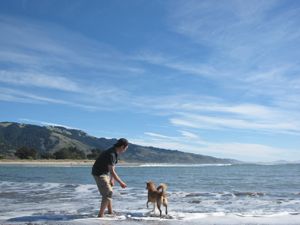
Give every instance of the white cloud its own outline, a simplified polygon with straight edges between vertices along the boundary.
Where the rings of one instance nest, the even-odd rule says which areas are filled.
[[[224,2],[216,1],[188,1],[190,2],[180,1],[170,7],[170,26],[177,32],[190,38],[195,41],[215,48],[219,51],[221,47],[227,50],[241,48],[254,50],[246,52],[250,55],[241,55],[244,57],[253,57],[259,48],[265,46],[259,52],[269,51],[273,43],[282,44],[288,38],[296,39],[289,34],[300,33],[293,28],[297,28],[297,9],[287,7],[284,11],[271,12],[283,2],[277,1],[252,1],[248,3],[233,0]],[[241,57],[240,55],[236,55],[236,58]],[[287,17],[289,22],[287,24]]]
[[[32,104],[37,103],[37,101],[30,99],[26,97],[22,97],[14,95],[10,93],[5,93],[1,92],[3,91],[0,87],[0,101],[11,102],[24,103],[28,103]]]
[[[250,119],[242,118],[244,119],[232,118],[233,117],[228,118],[221,116],[207,116],[196,114],[190,114],[184,113],[180,116],[174,117],[170,119],[170,123],[176,126],[182,127],[186,127],[202,129],[235,129],[254,130],[263,132],[264,131],[279,133],[286,132],[291,132],[300,133],[300,124],[297,122],[289,119],[285,121],[267,120],[258,120]]]
[[[14,101],[26,103],[48,103],[70,105],[89,110],[110,110],[122,108],[126,108],[126,103],[129,99],[126,83],[120,86],[114,80],[127,81],[128,76],[144,73],[143,69],[130,61],[127,56],[118,51],[112,47],[78,33],[56,25],[52,23],[33,21],[27,18],[21,18],[5,16],[0,16],[0,28],[2,32],[0,38],[0,62],[8,66],[0,70],[0,85],[8,89],[1,93],[1,99],[4,101]],[[7,93],[9,89],[19,91],[18,93]],[[61,95],[57,99],[57,90],[62,91]]]
[[[152,139],[136,138],[134,137],[129,140],[133,143],[138,144],[144,146],[154,147],[167,149],[178,150],[186,151],[190,152],[190,150],[186,145],[174,140],[166,140],[156,139]]]
[[[63,127],[69,129],[73,129],[80,130],[80,129],[66,125],[62,124],[52,123],[53,122],[40,121],[24,118],[20,118],[19,121],[23,122],[36,124],[40,125],[49,126],[56,126]]]
[[[65,77],[59,76],[52,76],[39,73],[40,74],[38,74],[34,72],[33,73],[29,72],[16,72],[6,71],[2,70],[1,72],[0,70],[0,82],[17,85],[32,86],[34,86],[44,88],[49,88],[61,90],[65,91],[78,92],[82,92],[83,89],[80,87],[76,83],[69,79]]]
[[[295,46],[299,46],[299,42],[300,32],[299,28],[300,24],[298,19],[299,9],[292,7],[289,3],[277,1],[258,1],[246,3],[243,1],[226,1],[226,3],[221,1],[180,1],[176,4],[171,4],[169,14],[169,26],[176,32],[188,38],[196,43],[195,48],[204,46],[209,49],[209,53],[205,59],[206,65],[213,65],[213,69],[209,77],[212,78],[214,83],[220,83],[229,93],[241,96],[241,99],[250,98],[260,101],[261,99],[265,99],[269,102],[276,104],[283,104],[284,100],[293,102],[293,93],[300,94],[298,86],[299,80],[297,75],[300,71],[299,64],[297,60],[300,56],[299,51],[295,51]],[[279,7],[277,6],[284,3],[285,7]],[[193,73],[191,69],[189,73]]]
[[[199,138],[198,135],[195,134],[191,132],[185,131],[184,132],[183,130],[179,132],[183,135],[181,136],[183,136],[190,139],[198,139]]]
[[[201,147],[197,149],[197,152],[203,152],[210,155],[227,157],[244,161],[252,162],[256,162],[263,161],[269,162],[281,159],[284,160],[293,160],[300,157],[300,153],[294,149],[276,148],[271,146],[259,144],[247,143],[221,143],[217,144],[211,144],[205,147]]]
[[[102,108],[92,105],[82,104],[74,101],[74,102],[68,100],[64,100],[56,98],[45,97],[39,94],[40,95],[32,94],[31,92],[21,91],[16,90],[8,88],[1,88],[0,86],[0,100],[4,101],[17,102],[22,103],[43,104],[55,104],[69,106],[76,107],[91,111],[99,110]]]
[[[300,157],[300,152],[295,149],[279,148],[261,144],[246,143],[232,142],[214,143],[203,141],[194,140],[193,142],[185,142],[179,139],[175,139],[170,140],[166,139],[155,139],[144,137],[146,138],[131,138],[130,140],[134,143],[139,144],[145,146],[149,146],[161,148],[177,150],[199,154],[212,156],[220,158],[229,158],[238,160],[246,162],[270,162],[278,160],[288,160],[292,161]]]
[[[179,141],[179,140],[183,142],[186,141],[190,141],[190,139],[192,139],[200,141],[200,139],[198,135],[194,133],[184,130],[179,130],[178,132],[182,135],[180,136],[169,136],[157,133],[151,132],[145,132],[144,134],[146,135],[153,140],[157,140],[161,141],[164,140],[164,141],[168,140]]]
[[[195,75],[206,77],[210,77],[215,78],[220,75],[214,66],[202,63],[191,63],[184,61],[181,59],[176,59],[173,55],[173,57],[169,55],[146,52],[140,52],[140,53],[133,57],[131,58],[134,60],[140,61],[148,63],[155,65],[161,66],[177,71],[181,73]]]
[[[34,70],[37,72],[48,70],[68,70],[72,68],[95,70],[95,72],[104,71],[113,73],[117,72],[121,72],[129,74],[139,74],[144,72],[142,68],[132,64],[128,59],[127,55],[123,54],[112,47],[108,45],[87,37],[81,34],[52,23],[41,22],[33,21],[27,18],[21,18],[5,16],[0,16],[0,30],[1,28],[0,47],[1,51],[0,56],[0,61],[9,63],[20,69]]]
[[[23,87],[23,86],[30,87],[36,87],[43,88],[54,89],[66,92],[72,92],[75,94],[80,94],[82,99],[86,98],[87,103],[92,100],[95,104],[96,107],[98,102],[102,103],[106,102],[109,100],[112,102],[127,97],[127,92],[116,87],[109,85],[100,82],[97,84],[80,79],[72,79],[65,76],[57,75],[52,75],[40,73],[30,72],[17,72],[1,70],[0,73],[0,83],[5,83],[11,85]]]
[[[157,138],[170,139],[174,139],[171,137],[167,136],[156,133],[150,132],[146,132],[143,134],[153,137]]]
[[[216,98],[193,95],[177,95],[148,98],[134,98],[134,106],[150,113],[168,117],[170,124],[184,128],[209,129],[248,129],[263,133],[267,132],[284,133],[300,133],[300,124],[297,122],[300,118],[297,110],[277,104],[269,106],[257,103],[235,103]]]

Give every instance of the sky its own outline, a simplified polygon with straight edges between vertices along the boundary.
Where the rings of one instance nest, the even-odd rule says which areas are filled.
[[[125,137],[132,143],[225,158],[229,158],[251,162],[267,162],[279,160],[300,160],[300,1],[254,0],[250,1],[234,0],[181,1],[113,0],[70,1],[62,0],[1,0],[0,8],[0,121],[6,121],[42,125],[56,125],[82,130],[92,136],[111,138]]]

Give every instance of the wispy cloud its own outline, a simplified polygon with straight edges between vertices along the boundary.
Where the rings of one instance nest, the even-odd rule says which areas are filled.
[[[298,27],[297,13],[299,9],[291,7],[286,7],[284,11],[278,11],[275,15],[273,10],[284,3],[276,0],[272,1],[253,1],[246,3],[239,1],[234,0],[226,2],[210,1],[189,1],[188,3],[183,1],[178,1],[178,4],[170,8],[170,25],[175,31],[191,38],[198,43],[205,43],[215,48],[218,52],[220,48],[231,49],[235,51],[244,49],[242,57],[253,57],[258,52],[267,52],[271,50],[273,44],[286,45],[287,41],[296,40],[299,34],[299,30],[294,28]],[[262,46],[266,47],[257,51]],[[236,55],[236,59],[242,55]],[[248,50],[254,47],[253,51]],[[287,23],[287,17],[289,22]]]
[[[143,73],[143,69],[127,59],[127,56],[110,46],[89,38],[81,34],[51,23],[33,21],[27,18],[19,18],[0,15],[0,28],[3,33],[0,38],[0,61],[4,66],[0,72],[0,84],[2,87],[1,99],[4,101],[13,101],[31,103],[47,103],[67,105],[88,110],[108,110],[125,107],[129,97],[126,84],[129,76]],[[55,91],[61,91],[59,96]],[[27,90],[31,87],[30,91]]]
[[[34,124],[46,126],[55,126],[64,127],[68,129],[74,129],[79,130],[79,129],[74,127],[62,124],[59,124],[50,122],[42,121],[35,120],[24,118],[20,118],[19,121],[22,122]]]
[[[87,101],[92,97],[96,107],[98,103],[102,103],[109,99],[111,101],[118,101],[118,98],[123,95],[126,96],[126,91],[121,90],[113,86],[107,85],[103,83],[94,84],[81,79],[73,79],[68,77],[57,75],[52,75],[40,73],[32,72],[23,72],[5,71],[1,70],[0,73],[0,83],[5,83],[10,85],[19,86],[20,88],[27,87],[37,87],[43,89],[52,89],[61,91],[65,92],[69,92],[83,95],[79,98],[83,99],[86,97]],[[18,92],[22,94],[22,91]],[[78,96],[75,97],[78,99]]]
[[[146,52],[141,52],[132,58],[132,59],[136,60],[159,66],[161,66],[186,74],[196,75],[206,77],[210,77],[215,78],[218,74],[219,76],[217,69],[216,71],[215,67],[207,64],[194,63],[186,62],[182,61],[182,59],[177,59],[173,55],[173,57],[165,54],[161,54]]]
[[[300,52],[294,50],[295,46],[299,46],[300,34],[298,17],[300,10],[283,1],[252,1],[248,3],[233,0],[224,2],[216,1],[190,1],[188,2],[180,1],[176,4],[172,4],[169,14],[170,18],[169,23],[170,27],[176,32],[188,38],[198,44],[198,46],[207,46],[211,52],[205,60],[213,65],[214,70],[211,78],[217,78],[223,85],[228,87],[227,90],[238,90],[242,94],[246,93],[253,98],[265,97],[275,102],[281,102],[281,99],[292,99],[291,93],[295,93],[300,94],[298,89],[294,84],[299,82],[296,75],[300,72],[299,62]],[[285,10],[279,10],[281,6]]]
[[[85,89],[80,88],[76,83],[69,79],[65,77],[59,76],[51,76],[39,73],[32,72],[21,72],[3,71],[4,70],[0,71],[0,82],[17,85],[27,86],[31,86],[43,88],[48,88],[62,90],[62,91],[81,92]]]
[[[100,106],[98,106],[83,104],[66,100],[64,100],[57,98],[46,97],[39,94],[39,95],[34,94],[30,92],[23,91],[19,91],[14,89],[6,88],[0,88],[0,100],[5,101],[22,103],[41,104],[53,104],[62,105],[80,108],[91,111],[100,110]]]
[[[132,139],[135,143],[140,144],[145,146],[162,147],[168,149],[173,149],[186,151],[198,154],[201,154],[224,158],[232,158],[248,162],[255,162],[262,161],[269,162],[274,161],[279,159],[286,160],[293,160],[300,157],[300,153],[297,149],[280,147],[275,147],[270,145],[264,144],[249,143],[234,141],[235,142],[225,141],[218,142],[205,140],[201,137],[195,133],[185,130],[179,130],[180,135],[173,136],[169,136],[159,133],[150,132],[146,132],[144,137],[138,137],[140,138],[133,137]]]
[[[300,132],[300,124],[294,121],[281,121],[267,120],[261,121],[257,120],[245,119],[228,118],[217,116],[205,116],[194,114],[182,114],[181,116],[175,117],[170,119],[170,122],[174,125],[182,127],[200,128],[207,129],[233,129],[254,130],[263,132],[265,131],[272,132],[276,132],[280,133],[285,132],[295,133],[296,134]]]
[[[179,139],[171,140],[167,138],[166,139],[162,138],[158,139],[154,138],[143,137],[145,138],[132,138],[133,142],[141,145],[157,147],[169,149],[173,149],[191,152],[193,153],[214,156],[220,158],[231,158],[247,162],[255,162],[264,161],[269,162],[277,160],[280,158],[283,160],[293,160],[300,157],[300,152],[296,149],[290,149],[274,147],[266,145],[249,143],[230,142],[216,143],[199,140],[201,141],[193,140],[193,142],[185,140]]]
[[[178,95],[161,97],[154,97],[148,100],[143,98],[139,99],[135,98],[134,106],[151,112],[157,114],[168,116],[170,124],[184,128],[187,127],[201,129],[234,129],[255,130],[259,132],[290,133],[298,134],[300,130],[299,117],[297,111],[290,108],[283,107],[280,105],[264,105],[257,103],[236,103],[217,98],[193,95]]]
[[[0,60],[26,69],[43,70],[47,69],[51,66],[51,70],[57,69],[61,70],[65,69],[69,69],[73,67],[98,70],[115,72],[119,71],[130,73],[142,73],[143,69],[133,65],[129,65],[125,55],[110,46],[95,40],[89,38],[81,34],[51,23],[33,21],[26,18],[16,18],[5,16],[0,16],[0,28],[2,32],[0,39],[0,47],[1,49]]]
[[[198,139],[199,138],[198,135],[194,134],[194,133],[182,130],[180,132],[182,135],[183,136],[190,139]]]
[[[162,135],[157,133],[149,132],[145,132],[144,134],[149,136],[157,138],[170,139],[174,139],[174,137],[166,136],[167,135]]]
[[[299,152],[295,149],[278,148],[266,145],[249,143],[241,143],[235,142],[237,143],[224,143],[218,144],[212,143],[207,146],[202,148],[198,148],[198,152],[204,152],[211,155],[227,157],[238,159],[251,162],[266,161],[274,161],[280,158],[284,160],[293,160],[299,157]]]
[[[188,143],[192,140],[191,139],[197,143],[202,145],[208,143],[204,141],[196,134],[186,130],[179,130],[176,136],[169,136],[158,133],[152,132],[146,132],[144,133],[147,138],[145,139],[150,140],[153,142],[155,142],[160,143],[158,142],[172,143],[172,142],[177,144],[182,143]]]

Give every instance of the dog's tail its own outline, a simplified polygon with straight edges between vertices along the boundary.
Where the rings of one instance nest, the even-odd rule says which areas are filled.
[[[165,193],[166,189],[167,189],[167,185],[163,183],[162,183],[157,187],[157,191],[159,191],[161,188],[161,193]]]

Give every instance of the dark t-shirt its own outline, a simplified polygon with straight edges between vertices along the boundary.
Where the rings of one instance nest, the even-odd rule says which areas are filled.
[[[93,166],[92,171],[92,175],[99,176],[105,174],[109,174],[109,169],[108,167],[109,165],[114,166],[118,161],[118,155],[114,147],[112,147],[107,150],[101,153],[99,157],[96,160]]]

